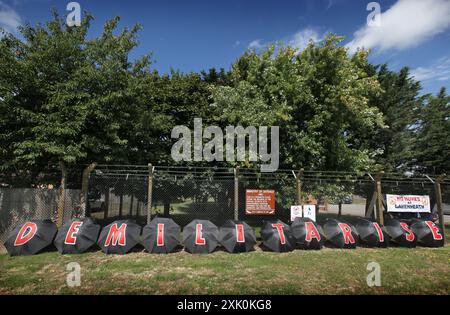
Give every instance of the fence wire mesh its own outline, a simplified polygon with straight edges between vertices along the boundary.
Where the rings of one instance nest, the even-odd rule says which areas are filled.
[[[272,173],[262,173],[254,169],[243,168],[236,170],[232,168],[184,167],[169,167],[157,166],[149,170],[148,166],[122,168],[118,166],[99,167],[90,177],[89,205],[92,215],[109,222],[117,218],[135,218],[142,223],[146,223],[147,216],[149,175],[152,179],[151,217],[157,216],[172,217],[179,225],[184,225],[195,219],[206,219],[221,225],[225,220],[237,218],[259,226],[264,220],[279,219],[288,222],[290,218],[290,206],[298,204],[298,184],[300,184],[301,204],[316,204],[320,221],[322,215],[338,215],[360,217],[368,216],[368,210],[373,207],[376,183],[375,176],[368,173],[279,170]],[[381,179],[381,189],[383,194],[426,194],[430,196],[431,208],[436,211],[435,185],[432,179],[422,175],[414,177],[398,174],[387,174]],[[275,205],[276,211],[274,215],[250,215],[246,213],[246,193],[247,189],[270,189],[275,191]],[[447,194],[447,182],[444,181],[442,190],[444,199]],[[397,215],[384,213],[385,217]],[[235,194],[236,188],[238,194],[236,203]],[[375,219],[375,210],[370,214]]]
[[[148,173],[145,168],[126,168],[108,167],[96,169],[89,177],[89,187],[86,204],[86,214],[106,224],[118,218],[132,218],[141,223],[146,221],[148,197],[147,191],[148,187]]]
[[[220,224],[229,219],[233,219],[234,207],[234,189],[233,170],[224,169],[213,172],[209,170],[156,169],[153,178],[152,213],[156,215],[170,217],[176,222],[181,225],[185,225],[194,219],[202,219],[209,220],[216,224]]]
[[[58,207],[61,195],[59,189],[37,188],[0,188],[0,249],[1,249],[9,234],[16,226],[30,220],[43,220],[47,219],[56,221]],[[63,221],[69,220],[74,216],[78,214],[76,212],[79,208],[80,190],[74,189],[66,189],[64,192],[63,215]]]
[[[86,215],[94,217],[102,226],[120,218],[131,218],[143,225],[147,223],[149,211],[152,218],[159,216],[172,217],[179,225],[184,226],[194,219],[207,219],[219,226],[228,219],[238,218],[255,225],[261,225],[264,220],[279,219],[289,223],[290,217],[290,207],[299,203],[298,192],[301,196],[301,204],[316,204],[318,222],[325,217],[342,215],[346,218],[364,217],[373,205],[376,185],[375,175],[369,173],[278,170],[273,173],[261,173],[254,169],[242,168],[238,169],[222,167],[176,167],[150,166],[99,165],[89,176],[86,203]],[[11,230],[18,224],[34,219],[49,219],[56,221],[57,210],[61,195],[59,189],[36,188],[0,188],[0,241],[2,245]],[[406,194],[429,195],[432,212],[426,216],[437,219],[436,192],[435,177],[420,175],[408,176],[403,174],[385,173],[381,180],[381,194]],[[246,213],[246,189],[269,189],[275,191],[275,206],[276,210],[274,215],[250,215]],[[63,222],[82,214],[81,189],[65,189],[64,193],[63,214]],[[444,213],[450,214],[450,176],[442,180],[441,189]],[[396,215],[385,213],[385,217]],[[410,217],[418,215],[406,214]]]
[[[290,171],[286,170],[282,170],[272,173],[261,173],[253,169],[240,169],[238,173],[238,186],[239,196],[238,200],[239,204],[239,218],[253,224],[262,224],[264,220],[279,219],[287,222],[290,218],[290,206],[296,204],[296,180],[294,174]],[[275,215],[272,216],[247,214],[246,209],[246,190],[250,189],[269,189],[275,191]]]

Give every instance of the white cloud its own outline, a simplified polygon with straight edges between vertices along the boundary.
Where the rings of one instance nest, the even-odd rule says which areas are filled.
[[[294,34],[290,40],[288,42],[289,45],[300,50],[306,48],[309,42],[312,41],[316,43],[322,40],[323,40],[323,35],[321,35],[315,30],[311,28],[307,28],[305,29],[300,31]]]
[[[334,4],[333,0],[328,0],[328,3],[326,7],[326,10],[330,9]]]
[[[257,50],[262,48],[264,46],[261,41],[260,39],[256,39],[249,43],[248,47],[249,49],[253,49]]]
[[[21,23],[21,19],[20,17],[15,10],[6,4],[1,1],[0,2],[0,28],[2,28],[6,31],[12,33],[18,32],[17,31],[17,27],[22,24]]]
[[[375,49],[382,51],[393,49],[402,50],[419,44],[439,33],[445,31],[450,25],[450,0],[398,0],[393,6],[381,14],[381,25],[377,27],[364,26],[354,33],[354,39],[346,45],[351,53],[355,52],[358,47],[363,47],[367,49]]]
[[[281,41],[286,43],[290,46],[295,48],[299,50],[306,48],[310,41],[317,43],[324,39],[324,35],[319,33],[315,28],[308,27],[286,38]],[[258,50],[268,45],[269,43],[264,42],[260,39],[256,39],[249,43],[248,48]]]
[[[436,62],[432,65],[428,67],[420,67],[416,68],[411,71],[411,76],[415,78],[416,80],[421,81],[435,80],[440,81],[450,81],[450,57],[443,57]]]

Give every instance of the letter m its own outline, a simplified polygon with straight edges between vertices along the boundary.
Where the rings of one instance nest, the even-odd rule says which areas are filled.
[[[120,246],[125,246],[126,244],[126,232],[127,224],[123,223],[119,228],[116,222],[110,227],[104,246],[106,247],[111,245],[115,247],[118,243],[119,245]]]

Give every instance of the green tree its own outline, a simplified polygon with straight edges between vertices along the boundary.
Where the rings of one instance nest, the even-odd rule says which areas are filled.
[[[145,77],[149,71],[150,57],[146,56],[133,62],[129,61],[129,52],[138,45],[136,35],[139,29],[138,24],[131,29],[125,28],[117,34],[118,17],[107,22],[101,35],[92,39],[87,39],[87,33],[92,17],[87,13],[80,27],[68,27],[63,19],[54,11],[54,18],[45,25],[27,26],[19,28],[24,40],[18,39],[11,35],[5,36],[0,40],[1,70],[0,88],[2,92],[1,107],[2,115],[0,137],[8,146],[2,146],[0,158],[6,169],[31,169],[42,170],[62,163],[67,164],[97,162],[128,162],[133,152],[131,145],[136,145],[136,127],[135,120],[142,111],[142,105],[137,94],[146,82]]]
[[[427,173],[440,174],[445,173],[450,174],[450,97],[446,92],[446,88],[441,88],[440,92],[436,96],[430,95],[426,95],[426,100],[420,109],[420,120],[412,151],[412,155],[415,160],[414,163]]]
[[[269,47],[260,54],[249,50],[233,64],[231,72],[231,86],[218,86],[213,89],[214,106],[224,111],[221,118],[230,124],[280,126],[280,157],[281,165],[287,167],[329,170],[357,170],[369,167],[373,162],[371,149],[366,143],[359,141],[360,135],[369,132],[382,125],[382,115],[376,108],[368,104],[369,96],[381,92],[376,76],[368,74],[362,65],[367,64],[367,51],[360,51],[349,59],[346,49],[339,45],[343,38],[330,34],[323,43],[317,44],[310,43],[307,48],[299,53],[291,47]]]
[[[419,82],[410,77],[410,73],[408,68],[403,68],[398,72],[390,71],[385,64],[378,67],[367,65],[373,69],[371,70],[376,72],[378,80],[382,89],[382,93],[372,95],[370,99],[370,104],[378,108],[382,114],[386,128],[377,128],[374,133],[362,135],[363,138],[368,139],[372,148],[380,153],[376,158],[378,167],[386,171],[392,171],[405,169],[412,157],[412,146],[415,140],[414,130],[418,119],[419,113],[417,109],[421,106],[423,99],[419,94],[421,88]]]

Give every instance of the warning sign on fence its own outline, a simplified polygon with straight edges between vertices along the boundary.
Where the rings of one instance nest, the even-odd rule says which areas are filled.
[[[387,211],[390,212],[430,212],[430,200],[428,195],[394,195],[386,194],[387,206]]]
[[[304,205],[303,210],[303,217],[308,218],[309,218],[314,221],[316,221],[316,206],[312,204],[307,204],[309,205]]]
[[[291,221],[293,222],[297,217],[301,218],[302,216],[302,206],[300,205],[294,205],[290,207],[291,213]]]
[[[246,215],[273,215],[275,212],[275,192],[276,191],[272,190],[246,189]]]

